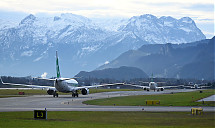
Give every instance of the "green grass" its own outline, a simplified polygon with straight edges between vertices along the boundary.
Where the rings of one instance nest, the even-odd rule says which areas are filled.
[[[33,112],[0,112],[0,128],[60,128],[58,127],[65,128],[104,128],[167,128],[188,128],[192,127],[199,128],[213,128],[215,125],[214,120],[215,112],[206,112],[202,115],[197,115],[193,116],[188,112],[134,112],[48,112],[48,120],[37,120],[33,119]]]
[[[107,105],[111,106],[115,104],[117,106],[146,106],[146,100],[160,100],[160,105],[161,106],[215,106],[215,102],[204,102],[204,104],[201,102],[195,102],[201,99],[212,95],[215,94],[215,90],[203,90],[203,94],[198,91],[200,90],[192,92],[187,92],[171,94],[152,95],[145,95],[135,96],[117,97],[103,99],[99,99],[87,101],[86,101],[82,103],[93,105]],[[159,106],[159,105],[155,105],[155,106]]]
[[[90,94],[94,93],[107,92],[120,91],[142,91],[142,89],[98,89],[92,88],[94,89],[90,89]]]
[[[46,90],[42,90],[34,89],[25,90],[19,89],[21,90],[15,89],[1,89],[0,91],[0,95],[9,95],[7,96],[19,95],[19,92],[25,92],[25,95],[46,95],[47,94]]]

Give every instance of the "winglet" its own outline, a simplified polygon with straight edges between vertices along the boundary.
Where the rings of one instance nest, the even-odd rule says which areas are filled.
[[[155,82],[153,80],[153,74],[152,72],[151,81],[151,82]]]
[[[0,80],[3,85],[4,83],[1,77],[0,76]]]

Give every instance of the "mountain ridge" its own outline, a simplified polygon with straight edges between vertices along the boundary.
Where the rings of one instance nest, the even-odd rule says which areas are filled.
[[[215,62],[214,53],[214,46],[215,40],[214,42],[215,37],[210,39],[194,42],[190,44],[182,44],[178,45],[174,44],[156,44],[144,45],[140,48],[136,50],[130,50],[122,54],[118,57],[109,63],[101,66],[95,70],[103,70],[107,68],[117,68],[122,66],[135,67],[139,68],[148,74],[153,74],[157,77],[172,78],[183,78],[206,79],[213,80],[215,79],[214,74],[214,66],[215,68],[214,60]]]
[[[115,68],[110,68],[102,70],[95,70],[90,72],[82,71],[78,73],[75,77],[81,77],[82,79],[89,78],[105,79],[122,80],[128,80],[136,78],[148,78],[148,75],[140,69],[135,67],[131,67],[121,66],[123,67]]]
[[[105,26],[110,28],[103,28],[101,24],[99,25],[89,18],[73,14],[62,14],[59,16],[49,17],[45,18],[37,17],[31,14],[23,19],[18,25],[5,26],[0,28],[0,55],[1,59],[0,68],[2,75],[6,74],[8,72],[13,72],[19,68],[23,68],[29,66],[38,67],[37,70],[42,70],[40,74],[42,74],[44,70],[50,74],[54,75],[56,71],[52,71],[54,66],[50,67],[47,63],[54,62],[54,53],[57,49],[62,59],[62,64],[67,68],[72,70],[64,70],[66,75],[69,76],[76,74],[81,70],[92,70],[106,62],[111,61],[125,51],[138,49],[140,47],[144,44],[150,44],[159,43],[163,44],[168,43],[186,43],[199,40],[205,38],[204,34],[195,26],[193,19],[191,23],[181,24],[185,30],[170,25],[174,21],[180,21],[174,18],[166,18],[169,19],[175,19],[167,25],[170,26],[164,27],[162,24],[160,28],[153,27],[159,25],[162,21],[158,19],[165,19],[165,17],[161,18],[157,18],[152,15],[148,15],[136,16],[134,20],[131,18],[127,20],[119,21],[117,25],[111,26],[112,23]],[[18,74],[35,75],[40,73],[39,72],[29,68],[29,72],[20,70]],[[175,34],[174,41],[171,37],[171,34]],[[147,19],[148,16],[155,17],[150,19]],[[36,64],[43,65],[43,67],[36,66]],[[134,27],[131,30],[127,27]],[[164,33],[158,36],[157,33]],[[146,22],[143,20],[149,20]],[[130,31],[134,29],[136,31]],[[139,24],[135,23],[139,22]]]

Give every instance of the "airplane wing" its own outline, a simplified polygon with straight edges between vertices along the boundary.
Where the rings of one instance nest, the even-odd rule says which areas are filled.
[[[160,88],[168,89],[171,88],[179,88],[181,86],[160,86],[162,87],[157,87]]]
[[[211,88],[213,86],[199,86],[202,88]]]
[[[65,80],[69,80],[79,78],[81,77],[75,77],[73,78],[59,78],[56,80],[64,81]],[[55,81],[56,79],[42,78],[33,77],[35,78],[33,79],[38,79],[51,81]]]
[[[125,84],[127,85],[137,87],[144,89],[149,89],[151,87],[147,86],[136,85],[130,84]],[[173,88],[178,88],[180,86],[158,86],[157,88],[162,89],[160,88],[164,89]],[[163,82],[162,81],[162,83],[163,83]]]
[[[140,81],[140,83],[149,84],[151,82],[144,82]]]
[[[56,79],[43,78],[34,77],[34,79],[46,80],[51,81],[55,81]]]
[[[9,85],[18,86],[22,86],[26,87],[35,88],[48,89],[56,90],[55,87],[51,86],[46,86],[34,85],[22,84],[8,83],[4,83],[2,79],[0,78],[2,84],[5,85]]]
[[[98,85],[86,86],[76,87],[77,90],[87,88],[96,88],[106,86],[120,85],[124,85],[124,83],[115,83],[113,84],[106,84]]]
[[[135,87],[138,87],[143,89],[146,88],[144,89],[149,89],[151,87],[147,86],[144,86],[131,84],[124,84],[127,85]]]
[[[162,84],[167,83],[165,82],[157,82],[155,83]]]

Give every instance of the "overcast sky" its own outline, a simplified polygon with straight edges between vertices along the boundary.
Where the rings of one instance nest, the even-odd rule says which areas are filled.
[[[165,16],[171,16],[178,19],[182,17],[191,17],[195,21],[197,25],[203,32],[207,37],[207,38],[211,38],[214,34],[214,0],[0,0],[0,18],[7,19],[20,19],[31,13],[31,14],[40,15],[40,16],[49,14],[50,15],[56,15],[62,13],[72,13],[82,15],[90,18],[93,17],[129,17],[136,16],[144,14],[150,14],[154,15],[158,17]]]

